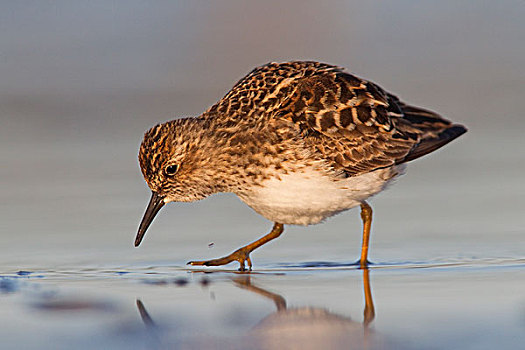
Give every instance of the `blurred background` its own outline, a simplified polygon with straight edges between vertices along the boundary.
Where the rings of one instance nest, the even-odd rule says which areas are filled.
[[[363,334],[361,323],[367,277],[348,264],[359,259],[362,223],[356,209],[309,227],[287,227],[283,236],[254,253],[253,285],[226,271],[205,275],[185,268],[186,261],[219,257],[265,234],[272,226],[231,194],[218,194],[200,202],[171,204],[161,210],[139,248],[133,248],[135,233],[151,194],[138,168],[137,153],[144,132],[159,122],[202,113],[253,68],[271,61],[315,60],[343,66],[356,75],[371,80],[410,103],[439,112],[452,121],[468,126],[468,133],[433,154],[411,163],[405,176],[392,187],[371,200],[374,216],[369,257],[374,264],[369,272],[377,307],[372,332],[395,341],[382,348],[453,349],[519,348],[525,340],[525,215],[525,137],[525,3],[521,1],[232,1],[0,1],[0,312],[2,349],[83,348],[183,348],[238,348],[269,340],[260,334],[273,330],[261,319],[290,315],[282,310],[283,300],[292,308],[314,308],[343,327],[342,349],[353,343],[349,327]],[[142,300],[158,327],[153,334],[170,340],[155,347],[141,320],[152,326],[136,300]],[[302,335],[325,334],[320,344],[339,339],[311,322]],[[288,329],[286,324],[274,323],[277,329]]]
[[[137,153],[143,133],[154,124],[182,116],[198,115],[223,96],[237,81],[254,67],[271,61],[316,60],[341,65],[357,75],[373,81],[411,103],[431,109],[470,128],[467,134],[438,152],[413,163],[394,187],[371,200],[375,210],[371,258],[379,262],[421,261],[445,258],[510,258],[522,256],[525,246],[523,237],[525,198],[523,179],[525,148],[523,119],[525,76],[525,7],[522,1],[430,2],[269,1],[261,2],[227,1],[23,1],[1,1],[0,6],[0,232],[3,266],[40,266],[57,263],[88,264],[106,262],[169,260],[176,263],[220,255],[266,232],[272,226],[231,195],[218,195],[194,204],[172,204],[161,211],[139,250],[131,245],[150,193],[138,170]],[[259,253],[262,259],[289,261],[309,259],[350,260],[359,255],[361,223],[356,209],[312,228],[292,227],[271,248]],[[206,248],[214,241],[214,250]]]

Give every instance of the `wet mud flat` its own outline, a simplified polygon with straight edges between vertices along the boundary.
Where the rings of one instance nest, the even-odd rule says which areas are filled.
[[[362,271],[349,263],[317,262],[266,264],[249,274],[227,269],[200,269],[166,265],[141,265],[100,268],[7,271],[0,276],[0,319],[3,325],[0,331],[2,349],[112,348],[117,349],[293,349],[490,349],[497,347],[508,349],[519,349],[525,340],[525,260],[515,259],[503,260],[444,261],[430,264],[421,263],[379,264]]]

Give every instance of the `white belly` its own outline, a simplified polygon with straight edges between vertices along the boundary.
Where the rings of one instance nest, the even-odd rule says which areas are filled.
[[[370,173],[344,179],[335,179],[317,172],[306,170],[301,173],[290,173],[264,181],[262,186],[254,188],[250,191],[237,194],[243,201],[261,215],[272,221],[284,224],[307,225],[318,223],[331,216],[359,205],[368,198],[384,189],[395,177],[403,173],[404,165],[384,169],[380,169]]]

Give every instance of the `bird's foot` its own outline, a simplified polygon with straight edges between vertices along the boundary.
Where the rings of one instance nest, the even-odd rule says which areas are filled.
[[[353,265],[359,266],[359,269],[367,269],[370,265],[374,265],[367,259],[365,260],[360,260],[356,261]]]
[[[249,256],[250,252],[246,247],[242,247],[235,251],[229,255],[221,258],[209,260],[201,261],[191,261],[187,263],[187,265],[198,266],[218,266],[225,265],[233,261],[238,261],[240,264],[239,271],[246,271],[246,262],[248,266],[248,271],[252,271],[252,264],[251,260]]]

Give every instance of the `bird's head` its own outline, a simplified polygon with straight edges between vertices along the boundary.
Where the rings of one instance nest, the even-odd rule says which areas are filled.
[[[214,185],[212,160],[213,156],[206,151],[206,138],[203,134],[204,126],[203,121],[195,118],[183,118],[157,125],[146,132],[139,151],[139,161],[142,173],[152,193],[150,201],[138,230],[135,242],[135,246],[139,245],[147,229],[158,212],[164,205],[170,202],[188,202],[202,199],[217,191]]]

